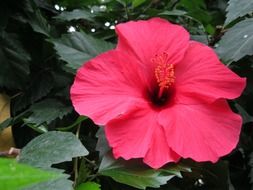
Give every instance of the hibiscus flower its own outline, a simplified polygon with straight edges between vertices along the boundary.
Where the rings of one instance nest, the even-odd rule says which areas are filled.
[[[245,86],[245,79],[238,76],[221,63],[213,50],[205,45],[189,39],[189,34],[183,27],[171,23],[161,18],[154,18],[149,20],[132,21],[117,25],[116,30],[119,40],[116,48],[107,52],[103,53],[87,62],[78,70],[74,83],[71,89],[71,99],[77,112],[90,118],[98,125],[104,126],[107,139],[116,159],[120,157],[125,159],[142,158],[144,162],[153,168],[159,168],[169,162],[177,162],[181,158],[190,158],[196,161],[207,161],[216,162],[220,157],[230,153],[234,149],[238,142],[242,121],[241,116],[232,112],[226,100],[237,98],[242,92]]]

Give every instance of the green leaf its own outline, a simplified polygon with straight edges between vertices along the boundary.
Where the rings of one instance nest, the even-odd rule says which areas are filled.
[[[75,190],[100,190],[100,184],[98,184],[94,182],[85,182],[87,183],[83,183],[78,186]]]
[[[78,172],[78,177],[75,182],[76,187],[77,186],[87,181],[89,176],[92,175],[93,169],[90,168],[86,160],[84,159],[86,158],[82,158],[80,164]]]
[[[99,156],[102,157],[107,153],[108,153],[111,148],[110,147],[106,138],[104,130],[102,127],[100,127],[96,134],[96,136],[98,139],[96,146],[96,150],[99,151]]]
[[[37,184],[34,185],[23,189],[21,190],[73,190],[73,182],[65,178],[59,178],[61,179],[53,180],[52,180],[45,182]]]
[[[29,14],[28,18],[29,16],[28,22],[31,26],[34,31],[45,35],[48,37],[50,37],[51,30],[51,26],[48,24],[46,19],[44,18],[39,10],[36,10],[34,14]]]
[[[236,103],[235,106],[236,108],[239,112],[243,119],[243,123],[245,124],[251,122],[253,122],[253,117],[247,113],[247,112],[243,107]]]
[[[56,2],[59,2],[59,5],[66,7],[70,9],[76,8],[79,7],[92,6],[90,5],[96,4],[100,1],[97,0],[61,0]],[[108,1],[106,0],[102,1],[104,2]]]
[[[31,60],[30,56],[23,47],[18,38],[16,34],[10,34],[3,32],[1,33],[0,34],[0,69],[0,88],[5,87],[9,89],[13,88],[14,89],[22,88],[27,80],[28,78],[29,72],[30,74],[29,61]]]
[[[99,171],[100,175],[108,176],[112,178],[116,181],[120,183],[126,184],[140,189],[144,189],[147,187],[152,187],[157,188],[164,184],[165,184],[171,179],[176,176],[181,177],[180,171],[189,171],[189,169],[187,168],[174,166],[174,165],[163,168],[158,170],[152,169],[148,167],[141,163],[127,161],[121,160],[115,160],[111,154],[106,154],[108,155],[105,155],[100,166]]]
[[[6,128],[10,126],[13,121],[13,118],[11,117],[5,120],[1,123],[0,124],[0,132]]]
[[[67,62],[67,66],[75,71],[77,69],[86,61],[92,58],[101,53],[113,48],[115,46],[114,45],[108,42],[106,42],[102,40],[93,38],[93,37],[88,35],[83,32],[74,32],[69,34],[63,35],[61,39],[51,39],[50,42],[52,42],[57,53],[60,57],[60,59]]]
[[[52,172],[46,171],[22,164],[18,163],[14,160],[10,159],[6,159],[0,158],[0,183],[1,189],[8,190],[18,190],[23,187],[37,183],[59,178],[64,176],[63,174],[59,173]]]
[[[226,10],[227,12],[225,23],[225,25],[229,24],[231,22],[236,19],[240,17],[245,16],[245,15],[253,12],[253,1],[251,0],[231,0],[227,3],[229,4]]]
[[[72,158],[81,156],[85,156],[89,153],[77,137],[73,134],[69,132],[61,132],[51,131],[53,132],[48,132],[41,135],[37,137],[31,141],[22,149],[19,160],[20,162],[43,168],[49,168],[53,164],[59,163],[72,160]]]
[[[44,125],[41,125],[37,126],[33,124],[26,123],[26,125],[39,133],[44,133],[48,132],[48,127]]]
[[[222,60],[228,63],[232,63],[231,62],[240,60],[242,58],[247,55],[253,55],[253,45],[252,47],[253,41],[253,18],[251,18],[238,23],[227,31],[221,39],[216,50]]]
[[[158,15],[167,16],[178,16],[176,17],[180,16],[191,20],[195,22],[199,25],[199,29],[204,30],[205,27],[204,26],[199,20],[189,15],[188,15],[186,11],[184,11],[177,9],[175,9],[170,11],[166,10],[164,11],[158,14]]]
[[[90,11],[82,9],[76,9],[72,11],[65,11],[58,15],[53,18],[58,19],[64,21],[78,20],[81,19],[90,21],[94,21],[93,16],[94,18],[94,15],[90,13]]]
[[[146,0],[133,0],[132,2],[132,6],[135,8],[146,2]]]
[[[158,14],[160,15],[175,16],[182,16],[187,14],[187,12],[180,10],[175,9],[171,11],[166,10]]]
[[[14,98],[12,102],[13,104],[13,112],[16,113],[18,112],[37,101],[48,94],[52,89],[54,84],[52,81],[54,81],[54,78],[50,72],[45,72],[41,71],[41,72],[34,74],[33,72],[30,76],[30,84],[28,84],[23,90],[22,88],[22,93],[15,98]]]
[[[186,0],[180,0],[177,6],[177,8],[183,9],[183,10],[187,11],[187,15],[188,15],[194,18],[203,24],[203,25],[210,24],[211,20],[212,19],[210,14],[207,10],[206,4],[204,0],[190,0],[192,1]]]
[[[207,35],[191,35],[191,40],[197,41],[205,44],[208,45],[208,39]]]
[[[34,127],[37,127],[43,124],[49,124],[54,120],[58,118],[62,119],[63,117],[72,111],[72,107],[71,106],[67,106],[63,104],[57,100],[53,99],[48,99],[44,100],[31,106],[29,109],[32,113],[29,117],[24,119],[24,122],[27,124],[32,124],[36,126]]]

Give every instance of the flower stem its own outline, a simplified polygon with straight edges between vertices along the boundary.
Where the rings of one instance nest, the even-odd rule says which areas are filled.
[[[78,184],[75,183],[77,183],[78,175],[78,157],[76,158],[74,158],[74,164],[73,168],[74,172],[74,186]],[[81,123],[77,126],[76,137],[79,138],[80,129]]]

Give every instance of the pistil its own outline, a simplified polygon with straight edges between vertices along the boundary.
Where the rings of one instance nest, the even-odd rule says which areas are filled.
[[[169,63],[168,54],[165,52],[161,53],[163,54],[159,54],[154,57],[151,61],[156,65],[155,70],[155,76],[159,87],[158,98],[160,99],[169,88],[174,84],[175,80],[175,78],[174,65]]]

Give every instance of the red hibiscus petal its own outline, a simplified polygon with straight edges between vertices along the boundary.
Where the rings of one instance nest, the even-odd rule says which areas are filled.
[[[163,128],[159,125],[157,125],[153,133],[151,142],[150,147],[146,155],[145,154],[144,162],[153,168],[157,169],[169,162],[175,162],[179,161],[180,157],[180,156],[171,149],[168,145],[166,139],[165,133]]]
[[[71,88],[71,99],[75,109],[80,115],[84,115],[90,117],[96,124],[103,125],[107,123],[110,120],[130,110],[141,102],[145,101],[143,97],[144,96],[145,86],[140,74],[138,73],[140,70],[136,61],[133,61],[131,57],[127,57],[118,51],[112,50],[97,57],[89,61],[78,70],[74,83]]]
[[[234,149],[238,142],[242,121],[240,115],[233,113],[225,100],[221,99],[212,104],[200,105],[185,105],[179,104],[164,110],[159,115],[159,121],[166,132],[167,142],[174,151],[184,158],[191,158],[196,161],[209,161],[216,162],[218,158],[229,153]]]
[[[190,45],[182,61],[176,65],[175,71],[176,79],[176,83],[177,101],[184,103],[192,103],[196,100],[202,100],[210,102],[214,101],[219,98],[223,98],[232,99],[237,98],[242,92],[245,87],[246,83],[246,78],[241,78],[233,72],[220,62],[217,56],[213,50],[207,46],[197,42],[191,41]]]
[[[144,158],[144,162],[153,168],[158,168],[169,162],[177,162],[180,157],[168,146],[163,129],[158,123],[157,117],[158,113],[157,111],[150,109],[149,105],[142,105],[143,107],[134,110],[111,121],[106,125],[105,130],[106,136],[110,145],[113,149],[113,153],[115,158],[121,157],[127,160],[133,158]]]
[[[105,130],[106,136],[110,146],[113,148],[113,153],[116,159],[117,158],[121,157],[127,160],[133,158],[143,158],[146,154],[150,146],[153,134],[155,128],[159,126],[157,120],[157,112],[153,111],[147,105],[140,108],[134,110],[111,121],[106,125]]]
[[[187,48],[189,43],[189,35],[187,31],[181,26],[172,24],[166,20],[159,18],[154,18],[144,21],[145,20],[137,21],[131,21],[126,23],[120,24],[116,26],[116,31],[118,35],[118,42],[117,49],[126,52],[130,55],[134,56],[143,63],[143,72],[147,72],[150,77],[153,76],[154,69],[151,60],[155,55],[165,52],[169,55],[170,64],[174,64],[178,62],[182,59]]]

